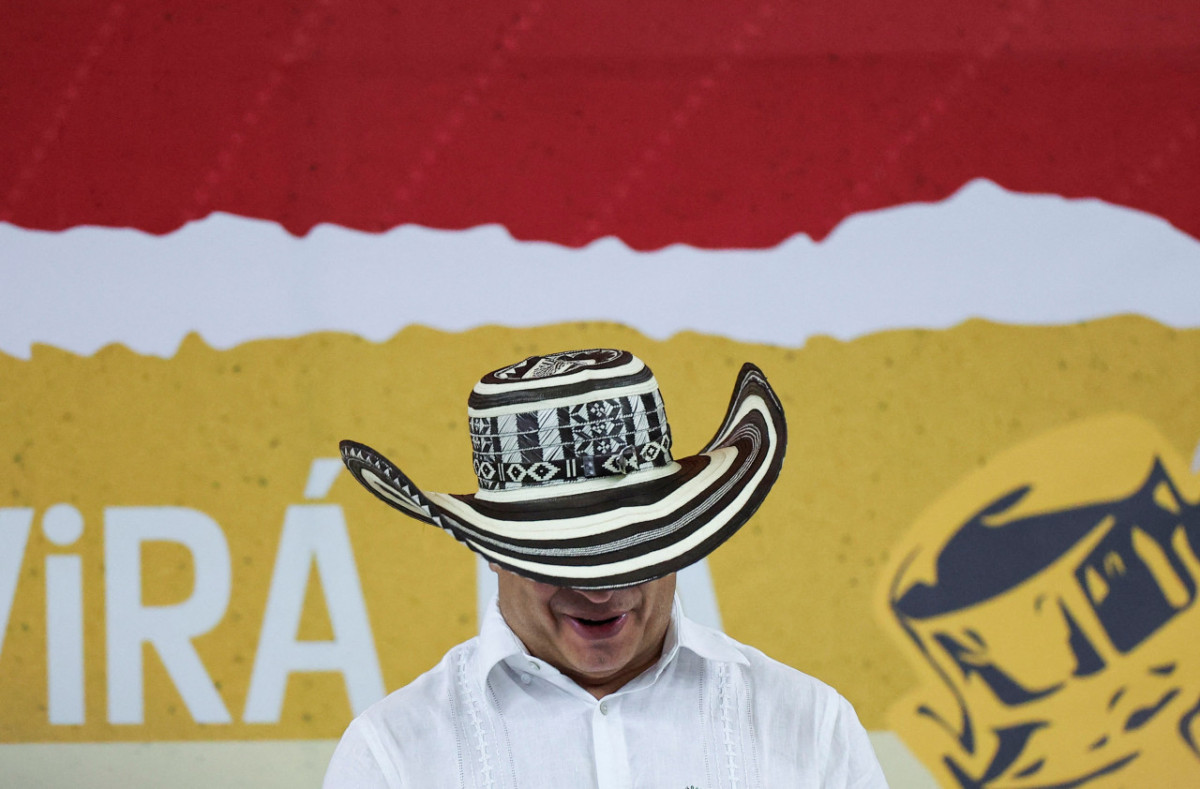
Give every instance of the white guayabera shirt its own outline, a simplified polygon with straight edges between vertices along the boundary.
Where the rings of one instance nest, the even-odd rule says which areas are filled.
[[[492,602],[477,637],[453,648],[435,668],[376,704],[351,723],[336,750],[325,777],[324,789],[379,787],[418,789],[589,789],[789,789],[793,787],[887,787],[867,736],[849,703],[827,685],[683,616],[676,598],[662,658],[654,667],[600,701],[548,664],[528,654]]]

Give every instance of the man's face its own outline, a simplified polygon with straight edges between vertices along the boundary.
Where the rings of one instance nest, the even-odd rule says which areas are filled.
[[[613,590],[584,590],[558,587],[533,581],[492,565],[499,578],[499,605],[506,622],[531,653],[554,666],[598,698],[617,689],[655,663],[660,656],[670,616],[676,582],[675,574],[640,585]]]

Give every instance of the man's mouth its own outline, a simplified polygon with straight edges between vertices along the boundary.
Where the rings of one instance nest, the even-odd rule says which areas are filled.
[[[628,618],[628,613],[621,613],[605,618],[590,618],[565,615],[566,621],[577,634],[588,640],[597,640],[614,637],[622,629]]]

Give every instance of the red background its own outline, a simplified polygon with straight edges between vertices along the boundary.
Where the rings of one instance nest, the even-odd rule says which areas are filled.
[[[501,222],[517,237],[577,245],[611,234],[642,250],[679,242],[713,248],[770,246],[798,232],[823,237],[850,213],[915,201],[941,200],[973,178],[988,178],[1011,190],[1090,197],[1149,211],[1200,238],[1200,4],[1192,0],[1008,1],[965,4],[948,0],[814,0],[810,2],[510,2],[183,2],[119,3],[42,0],[6,6],[0,28],[0,218],[27,228],[58,229],[84,224],[134,227],[161,234],[215,210],[274,220],[297,235],[325,222],[376,232],[409,222],[446,229]]]

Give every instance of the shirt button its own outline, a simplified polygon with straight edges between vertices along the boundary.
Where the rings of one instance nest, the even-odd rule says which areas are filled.
[[[606,701],[600,701],[599,709],[602,715],[607,715],[608,709],[608,705]]]
[[[522,673],[520,676],[520,680],[523,684],[528,685],[530,684],[532,680],[531,676],[527,673]]]

